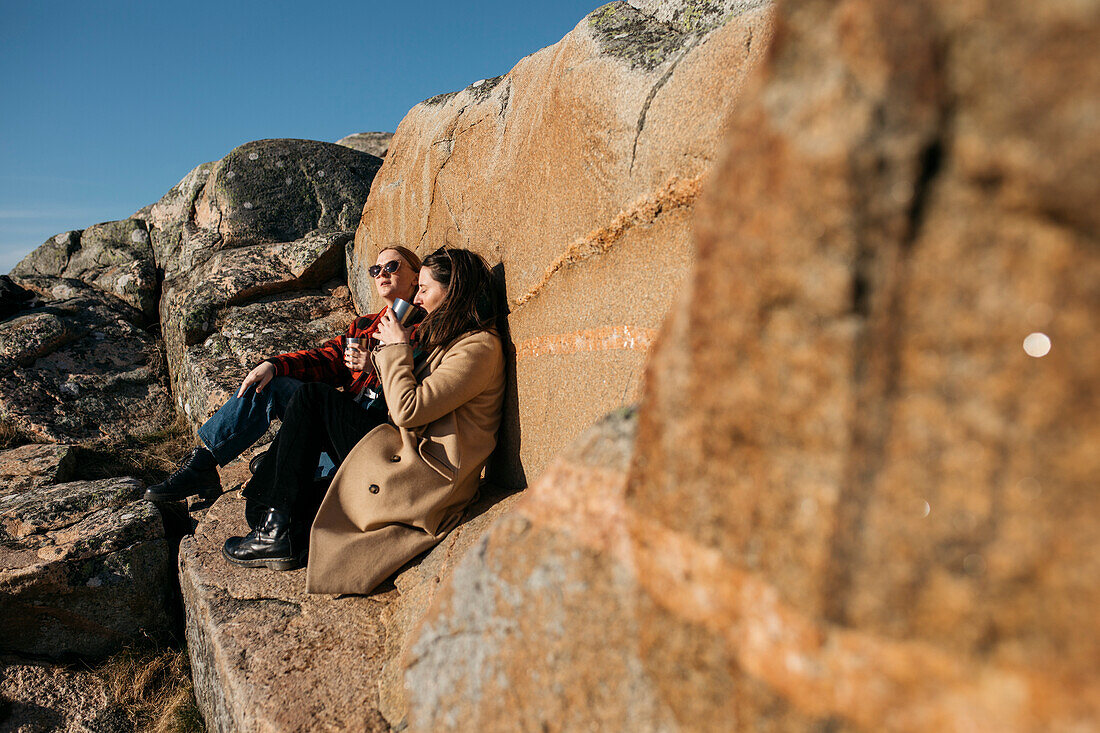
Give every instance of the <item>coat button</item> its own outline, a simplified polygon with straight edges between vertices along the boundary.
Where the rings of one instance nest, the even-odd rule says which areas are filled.
[[[396,463],[396,462],[400,462],[401,458],[400,455],[395,454],[391,456],[390,461]]]
[[[379,486],[376,484],[370,484],[369,489],[370,493],[375,494],[379,493]]]

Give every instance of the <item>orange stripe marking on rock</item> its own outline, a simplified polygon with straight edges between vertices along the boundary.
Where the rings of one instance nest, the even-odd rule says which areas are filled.
[[[595,329],[588,329],[566,334],[555,334],[537,337],[525,340],[516,345],[517,360],[535,357],[610,350],[632,350],[647,351],[656,337],[657,330],[622,325]]]

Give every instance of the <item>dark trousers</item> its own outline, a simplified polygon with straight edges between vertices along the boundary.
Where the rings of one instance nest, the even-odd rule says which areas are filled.
[[[365,409],[349,395],[323,383],[306,383],[297,389],[286,408],[279,431],[242,494],[251,502],[285,512],[298,521],[308,521],[323,497],[319,496],[314,481],[315,472],[320,454],[326,451],[338,467],[358,441],[371,430],[386,420],[385,411],[378,409]]]

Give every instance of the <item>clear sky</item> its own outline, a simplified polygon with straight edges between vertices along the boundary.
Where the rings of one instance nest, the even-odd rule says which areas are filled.
[[[96,0],[0,0],[0,273],[7,273],[25,254],[56,233],[125,217],[158,199],[196,165],[218,159],[243,142],[265,138],[289,137],[333,141],[353,132],[394,130],[408,109],[425,98],[507,72],[521,57],[554,43],[571,30],[601,0],[556,0],[539,3],[485,1],[469,4],[423,0],[412,2],[239,0],[173,2]]]

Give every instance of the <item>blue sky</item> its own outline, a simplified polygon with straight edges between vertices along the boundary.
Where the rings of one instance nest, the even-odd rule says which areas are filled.
[[[162,195],[196,165],[221,158],[237,145],[260,138],[291,137],[333,141],[353,132],[394,129],[409,108],[427,97],[507,72],[522,56],[558,41],[601,1],[563,0],[545,3],[384,2],[191,1],[187,3],[29,0],[0,0],[0,273],[6,273],[23,256],[55,233],[126,217]]]

